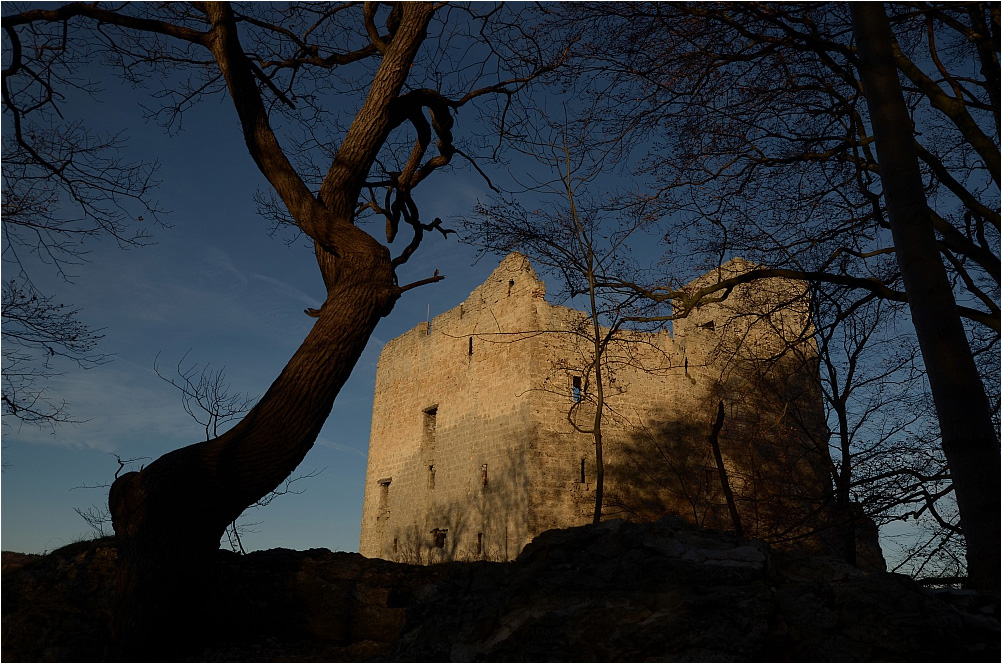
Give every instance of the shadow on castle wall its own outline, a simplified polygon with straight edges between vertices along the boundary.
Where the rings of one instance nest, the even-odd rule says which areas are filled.
[[[388,343],[379,362],[393,407],[381,410],[379,434],[390,438],[384,449],[375,438],[370,445],[370,483],[378,474],[394,483],[397,506],[362,526],[363,552],[394,560],[428,563],[451,560],[509,560],[533,537],[546,530],[586,523],[594,509],[596,471],[594,445],[586,433],[594,414],[592,346],[578,328],[588,320],[585,314],[541,301],[542,286],[523,257],[512,255],[463,304],[435,318],[436,329],[448,339],[412,332]],[[802,282],[775,279],[737,286],[724,301],[709,300],[675,322],[672,333],[621,330],[602,356],[607,412],[604,416],[606,491],[603,518],[655,519],[670,513],[702,526],[734,530],[739,521],[744,535],[807,551],[828,551],[833,512],[831,459],[806,287]],[[399,463],[398,446],[415,444],[407,410],[432,399],[439,422],[445,424],[434,459],[424,450],[415,450]],[[755,267],[737,258],[689,284],[695,288]],[[718,465],[709,436],[720,403],[725,413],[718,439],[721,459]],[[436,489],[421,473],[441,472]],[[732,491],[736,518],[732,517],[724,485]],[[481,323],[503,336],[499,341],[480,329]],[[478,464],[484,464],[487,483],[478,482]],[[366,505],[375,504],[370,486]]]
[[[827,448],[828,438],[813,356],[792,345],[776,349],[775,354],[753,357],[725,336],[712,352],[708,366],[722,368],[716,380],[699,398],[693,413],[673,414],[666,408],[653,408],[646,423],[632,427],[609,448],[607,515],[650,521],[671,513],[699,526],[736,531],[710,440],[717,405],[723,402],[725,415],[718,439],[727,482],[731,490],[743,535],[814,554],[839,554],[840,520],[848,517],[837,512],[832,489],[832,461]],[[862,568],[885,570],[874,524],[855,516],[860,525],[856,546]]]
[[[416,508],[418,518],[400,519],[395,523],[392,513],[376,531],[381,545],[380,557],[392,561],[417,564],[431,564],[452,561],[470,561],[481,560],[499,562],[514,559],[529,540],[530,479],[525,454],[507,454],[502,457],[490,456],[492,463],[482,464],[471,454],[465,495],[458,498],[454,494],[437,495],[436,488],[428,487]],[[408,457],[405,463],[420,467],[427,466],[426,452],[418,451]]]

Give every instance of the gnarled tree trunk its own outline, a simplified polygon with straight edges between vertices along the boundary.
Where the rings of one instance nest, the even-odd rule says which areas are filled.
[[[331,410],[336,395],[349,376],[379,318],[389,311],[396,294],[388,252],[373,241],[373,252],[320,258],[329,270],[340,268],[317,322],[270,389],[240,423],[216,439],[175,450],[154,461],[141,472],[124,474],[112,487],[110,502],[119,549],[119,596],[117,638],[122,656],[140,651],[165,655],[198,642],[197,627],[211,620],[212,559],[226,527],[250,505],[280,485],[299,464],[313,444]]]
[[[388,314],[399,294],[389,250],[352,223],[362,184],[389,133],[401,120],[392,112],[435,8],[426,3],[404,4],[390,41],[380,41],[382,60],[364,104],[341,145],[317,197],[305,186],[283,153],[271,128],[251,65],[240,46],[234,14],[225,3],[205,3],[212,26],[204,41],[224,76],[239,117],[250,153],[303,231],[314,239],[318,264],[328,293],[310,333],[257,405],[238,424],[218,438],[182,448],[162,456],[140,472],[123,475],[112,486],[109,501],[119,548],[118,604],[113,636],[117,657],[164,658],[195,649],[219,610],[212,606],[213,561],[225,528],[246,508],[276,488],[295,469],[313,445],[332,408],[335,398],[350,374],[380,317]]]

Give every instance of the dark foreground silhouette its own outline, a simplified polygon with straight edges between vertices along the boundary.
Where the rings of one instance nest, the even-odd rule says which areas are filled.
[[[672,518],[654,523],[636,524],[617,521],[543,533],[512,563],[471,562],[421,567],[317,549],[301,552],[278,549],[238,556],[221,550],[210,612],[216,622],[206,627],[211,639],[187,652],[190,661],[992,661],[999,661],[999,596],[922,588],[904,576],[882,573],[865,575],[839,561],[771,550],[766,544],[692,526]],[[3,553],[3,661],[93,661],[105,658],[111,615],[116,552],[113,538],[74,544],[44,556]]]

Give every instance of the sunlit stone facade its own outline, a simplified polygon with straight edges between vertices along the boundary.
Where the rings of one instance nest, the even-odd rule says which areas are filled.
[[[545,302],[545,288],[524,256],[512,253],[463,303],[385,344],[378,365],[359,551],[366,556],[425,563],[455,559],[511,560],[540,531],[590,522],[593,515],[596,465],[593,437],[572,427],[589,428],[595,416],[591,342],[579,333],[587,321],[583,313]],[[621,332],[609,347],[605,362],[607,408],[603,425],[606,475],[603,518],[653,519],[670,512],[709,527],[733,528],[709,439],[719,402],[724,402],[725,419],[718,439],[724,467],[746,535],[790,542],[818,527],[817,509],[828,496],[827,435],[818,390],[815,352],[810,342],[806,290],[801,282],[771,279],[737,287],[724,302],[707,304],[673,323],[672,333]],[[693,288],[752,269],[752,265],[738,258],[688,285]]]

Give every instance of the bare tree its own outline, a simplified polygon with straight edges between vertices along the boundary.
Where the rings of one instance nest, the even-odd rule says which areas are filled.
[[[92,532],[95,538],[102,538],[107,537],[113,534],[111,530],[111,516],[106,508],[95,505],[85,508],[74,508],[74,512],[82,518],[92,530]]]
[[[78,125],[57,124],[45,127],[22,123],[22,117],[15,113],[12,118],[17,131],[3,141],[3,260],[6,272],[17,275],[3,281],[3,401],[5,414],[24,422],[45,426],[76,422],[62,401],[52,396],[46,383],[69,366],[86,369],[102,363],[108,358],[95,350],[103,334],[80,321],[79,310],[38,289],[31,275],[51,269],[64,281],[72,280],[73,270],[86,260],[85,239],[112,237],[122,246],[142,246],[150,237],[143,227],[133,231],[123,209],[132,202],[155,222],[159,210],[148,201],[153,165],[128,165],[115,156],[120,143],[116,138],[102,139],[88,134]],[[4,107],[7,111],[10,90],[5,86]],[[16,67],[13,61],[3,75]]]
[[[64,403],[50,395],[47,380],[61,373],[64,365],[87,369],[108,359],[94,350],[102,335],[79,320],[79,310],[36,286],[38,272],[53,271],[65,282],[72,280],[75,270],[88,259],[84,241],[109,237],[122,247],[139,247],[150,241],[149,225],[160,224],[162,211],[151,197],[155,182],[156,163],[134,163],[121,158],[122,136],[98,136],[79,121],[61,115],[52,94],[56,82],[81,94],[96,94],[97,88],[83,78],[66,74],[83,61],[53,41],[51,33],[34,46],[58,51],[63,70],[51,71],[39,58],[24,58],[18,33],[5,24],[5,63],[3,71],[3,108],[13,130],[4,135],[2,167],[3,258],[4,270],[17,276],[3,281],[3,340],[4,413],[22,421],[49,427],[74,421]]]
[[[803,309],[804,285],[792,288],[792,302],[766,286],[742,286],[750,306],[729,311],[725,318],[737,320],[714,353],[720,376],[705,409],[708,414],[705,431],[682,434],[651,430],[644,421],[631,422],[605,398],[616,366],[628,365],[633,369],[655,374],[689,367],[673,366],[662,350],[656,363],[635,348],[650,345],[639,331],[657,329],[669,322],[689,317],[697,306],[720,301],[718,279],[708,277],[674,290],[671,299],[676,306],[667,313],[645,287],[645,276],[635,267],[631,250],[638,245],[646,250],[656,226],[642,208],[633,204],[632,197],[602,186],[607,152],[592,144],[588,124],[575,125],[571,141],[568,125],[540,128],[518,146],[541,162],[553,179],[533,182],[509,200],[479,207],[480,216],[468,222],[465,229],[474,242],[498,252],[520,250],[561,278],[562,294],[583,296],[585,313],[570,333],[580,338],[581,364],[590,389],[577,394],[567,414],[574,430],[594,437],[597,465],[595,522],[599,519],[604,498],[603,421],[610,416],[645,443],[627,451],[630,474],[644,474],[661,492],[619,490],[613,501],[614,508],[645,519],[688,504],[693,521],[717,525],[715,499],[722,495],[735,531],[744,531],[717,439],[725,421],[712,418],[724,396],[737,409],[760,414],[757,424],[744,417],[729,423],[731,439],[739,429],[748,440],[768,436],[765,412],[781,419],[791,400],[803,400],[804,394],[793,395],[792,384],[800,384],[817,362],[812,358],[782,356],[810,335],[806,328],[787,333],[773,329],[772,317],[782,318],[781,308]],[[741,497],[754,536],[795,540],[817,534],[816,497],[805,499],[810,492],[822,493],[825,474],[799,492],[783,492],[792,475],[764,477],[729,440],[731,461],[740,457],[746,490]],[[757,358],[746,342],[751,327],[764,328],[766,336],[789,337],[774,355]],[[707,480],[691,444],[695,441],[716,472]],[[768,405],[760,396],[764,385],[779,381],[783,388]],[[651,472],[651,460],[660,455],[665,468]],[[583,411],[591,418],[586,426],[574,420]],[[778,447],[800,444],[787,435]],[[798,452],[784,449],[778,453],[795,459]],[[662,477],[666,468],[676,477],[667,480]],[[805,510],[803,520],[791,517]],[[777,500],[765,507],[766,496]],[[819,409],[817,393],[811,403]]]
[[[641,201],[649,210],[654,199],[664,205],[666,234],[673,242],[666,260],[677,266],[718,263],[741,254],[764,267],[695,293],[683,293],[669,279],[640,290],[658,302],[674,301],[676,312],[694,307],[703,298],[725,295],[740,282],[778,276],[825,283],[913,306],[927,294],[909,281],[910,264],[895,260],[909,240],[893,231],[891,183],[885,181],[880,134],[871,86],[862,84],[872,72],[848,9],[843,5],[677,4],[602,5],[581,3],[552,12],[551,28],[581,34],[575,50],[577,71],[583,75],[584,122],[601,122],[598,136],[612,153],[625,157],[638,148],[648,152],[637,177],[646,177],[654,193]],[[998,11],[992,4],[891,6],[889,29],[880,37],[887,48],[887,80],[905,79],[905,95],[893,126],[907,135],[915,160],[909,159],[931,228],[928,260],[937,262],[939,297],[919,304],[965,334],[935,348],[923,345],[927,365],[953,356],[969,367],[975,357],[982,377],[953,390],[932,372],[929,379],[934,394],[942,389],[967,401],[938,409],[944,445],[953,464],[980,469],[969,475],[960,469],[953,488],[972,498],[960,500],[963,530],[973,529],[971,585],[997,587],[998,503],[977,502],[997,494],[997,432],[992,432],[992,411],[982,407],[985,382],[994,396],[999,329],[998,184]],[[980,433],[971,437],[954,428],[958,422],[977,422]],[[916,332],[926,324],[915,318]]]
[[[154,371],[159,378],[180,391],[183,409],[194,421],[204,428],[206,441],[218,436],[220,427],[238,418],[250,409],[255,400],[240,393],[230,394],[223,367],[213,372],[209,363],[200,367],[196,362],[187,367],[183,366],[190,350],[179,360],[175,369],[176,376],[165,376],[157,366],[158,354],[154,361]],[[245,535],[249,526],[241,524],[236,519],[227,527],[224,536],[233,552],[246,553],[242,540],[242,530]],[[272,493],[261,500],[270,500]]]
[[[643,228],[643,220],[625,215],[611,223],[605,218],[616,213],[618,204],[612,192],[596,194],[599,158],[560,128],[548,133],[544,128],[539,128],[530,151],[553,179],[533,183],[529,190],[493,204],[478,206],[479,218],[466,224],[469,241],[498,253],[520,251],[551,272],[561,275],[562,294],[571,299],[581,295],[585,300],[585,317],[572,327],[570,334],[585,341],[587,347],[581,368],[583,383],[573,386],[574,394],[566,418],[575,432],[591,436],[594,443],[596,473],[593,524],[601,521],[605,489],[603,422],[608,413],[607,396],[610,361],[608,352],[611,344],[620,338],[620,329],[635,297],[628,293],[603,290],[602,283],[609,272],[623,273],[629,261],[629,244],[635,234]],[[539,209],[527,210],[516,199],[527,194],[542,197]],[[591,416],[588,424],[581,421],[586,405]]]
[[[2,289],[3,343],[3,388],[2,397],[5,413],[24,423],[53,427],[59,424],[79,422],[69,414],[64,402],[52,396],[45,382],[62,372],[62,365],[73,364],[86,369],[104,363],[109,358],[95,350],[102,335],[77,319],[79,311],[38,292],[30,282],[22,277],[3,282]],[[4,426],[11,425],[5,417]]]
[[[158,354],[154,361],[154,371],[160,379],[168,383],[180,392],[183,410],[205,430],[205,440],[210,440],[219,435],[221,427],[237,419],[250,409],[256,399],[239,392],[231,394],[229,385],[225,378],[225,367],[213,371],[210,364],[200,365],[194,362],[189,366],[184,366],[190,350],[181,357],[176,366],[174,376],[164,375],[157,366]]]
[[[829,461],[832,484],[832,515],[821,524],[836,551],[854,565],[858,554],[866,558],[857,562],[870,567],[879,566],[872,528],[953,511],[949,473],[935,434],[935,418],[919,353],[912,336],[902,331],[905,326],[903,307],[871,296],[858,299],[852,294],[822,283],[811,285],[813,343],[806,348],[818,365],[820,393],[830,434],[807,427],[803,428]],[[956,533],[956,523],[943,523],[939,527]],[[799,420],[803,415],[795,408],[790,414]],[[802,354],[805,347],[792,347],[793,352]],[[896,566],[899,556],[892,554]]]
[[[893,54],[894,36],[881,4],[865,3],[852,7],[853,25],[860,58],[859,67],[872,123],[888,219],[916,333],[922,352],[940,423],[943,450],[947,458],[967,545],[968,571],[972,586],[989,590],[999,586],[1000,539],[1002,534],[998,496],[1000,485],[999,446],[982,383],[959,315],[952,287],[938,245],[930,208],[926,204],[923,180],[908,111],[898,79],[898,67]],[[970,127],[962,119],[951,117],[982,157],[995,182],[999,182],[998,147],[991,140],[981,141],[978,126]]]
[[[224,530],[245,508],[277,488],[308,453],[375,325],[405,290],[443,278],[435,275],[405,286],[397,283],[395,270],[410,258],[428,231],[441,230],[441,224],[421,219],[414,194],[417,185],[464,153],[454,138],[454,113],[484,100],[513,96],[560,55],[539,49],[532,57],[517,57],[499,33],[521,42],[531,38],[509,11],[406,3],[385,8],[375,3],[232,6],[216,2],[185,5],[134,4],[118,6],[75,4],[6,14],[2,24],[12,54],[4,74],[4,104],[19,140],[31,145],[26,118],[55,113],[61,100],[57,91],[79,62],[99,56],[120,66],[120,73],[131,82],[165,74],[170,81],[159,97],[158,119],[172,127],[189,106],[209,96],[229,96],[249,154],[295,226],[311,239],[326,289],[321,306],[307,311],[317,322],[272,386],[240,421],[216,438],[176,450],[115,481],[109,499],[120,554],[119,603],[115,636],[121,653],[154,648],[165,654],[197,644],[203,617],[178,608],[193,603],[184,593],[209,587],[206,573]],[[404,229],[411,232],[398,255],[360,226],[367,213],[384,218],[388,244]],[[357,106],[354,115],[343,112],[350,98]]]

